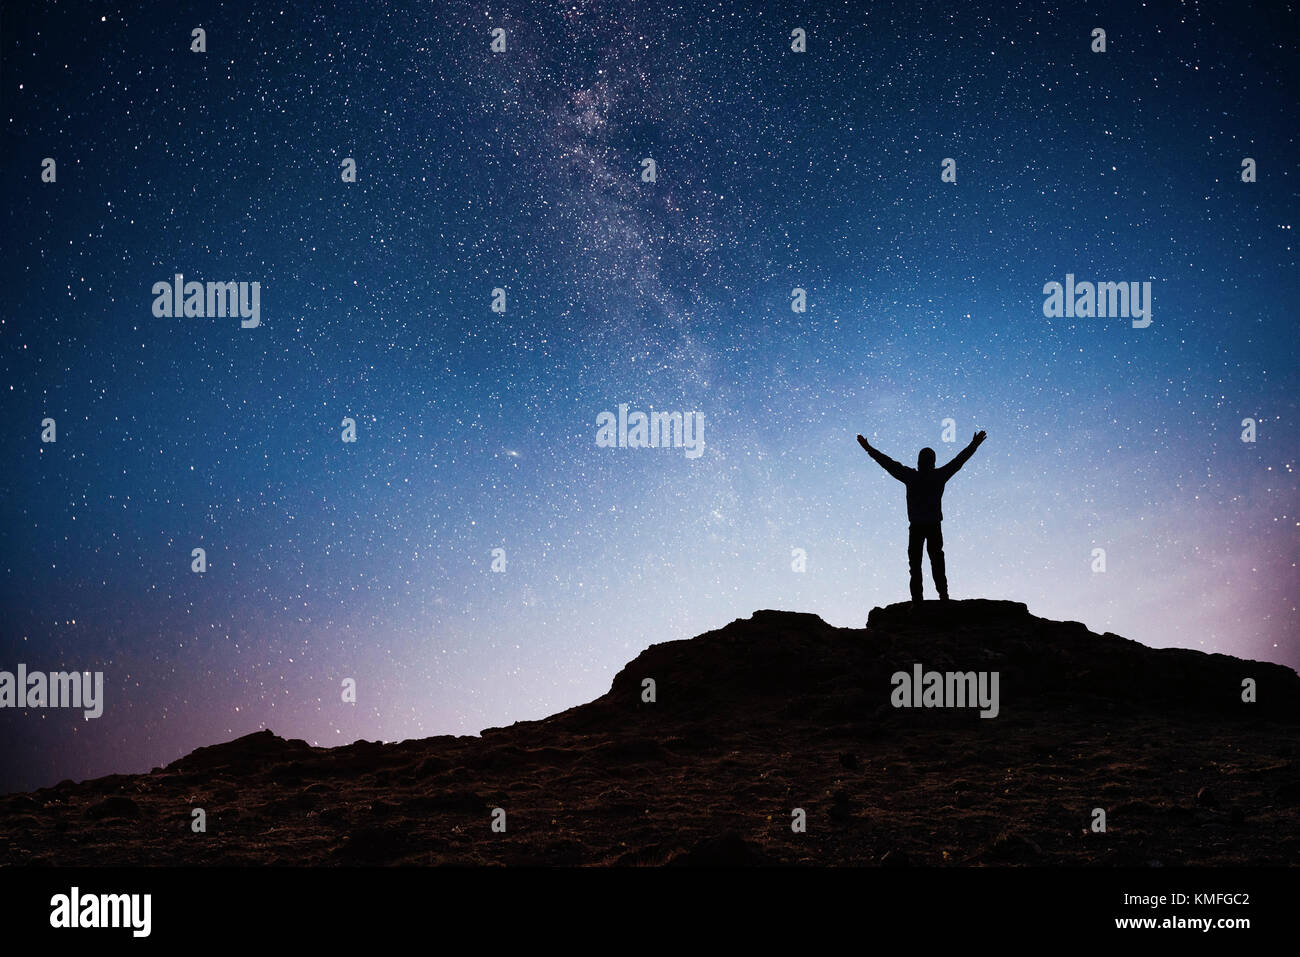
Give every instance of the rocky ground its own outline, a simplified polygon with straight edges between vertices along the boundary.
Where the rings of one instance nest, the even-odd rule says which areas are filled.
[[[1300,724],[1300,676],[1281,666],[1185,650],[1154,650],[1117,636],[1031,616],[1021,604],[980,600],[874,609],[867,629],[835,629],[810,614],[766,611],[697,638],[652,646],[623,668],[604,697],[547,719],[484,731],[482,735],[318,748],[265,731],[203,749],[146,775],[117,775],[0,798],[0,865],[136,864],[291,865],[637,865],[692,864],[959,865],[1167,865],[1292,864],[1300,860],[1300,766],[1295,751]],[[1000,712],[982,720],[975,709],[908,709],[891,707],[891,675],[920,662],[926,670],[999,672]],[[1256,681],[1258,702],[1241,702],[1244,678]],[[193,808],[206,811],[206,833],[191,830]],[[1107,814],[1104,834],[1090,829],[1096,807]],[[806,812],[806,832],[790,829],[795,808]],[[647,677],[655,681],[655,702],[641,700]],[[505,833],[491,829],[497,808],[505,812]]]

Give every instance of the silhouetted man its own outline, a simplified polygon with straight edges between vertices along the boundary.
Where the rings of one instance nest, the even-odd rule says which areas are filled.
[[[933,576],[941,602],[949,599],[943,550],[941,500],[946,483],[974,453],[987,436],[983,430],[974,434],[971,443],[942,468],[935,468],[935,451],[927,447],[919,451],[916,469],[904,466],[872,447],[860,433],[856,439],[867,453],[891,475],[905,484],[909,531],[908,555],[910,574],[910,589],[913,602],[918,603],[923,600],[922,577],[922,551],[927,542]]]

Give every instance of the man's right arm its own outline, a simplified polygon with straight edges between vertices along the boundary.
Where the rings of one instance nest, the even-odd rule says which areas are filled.
[[[986,438],[986,433],[982,430],[973,436],[972,442],[948,463],[938,471],[943,475],[945,481],[958,471],[973,454]]]

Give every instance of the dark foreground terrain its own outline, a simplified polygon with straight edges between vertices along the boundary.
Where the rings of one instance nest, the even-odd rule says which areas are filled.
[[[834,629],[813,615],[766,611],[693,639],[652,646],[619,672],[606,696],[547,719],[456,737],[320,749],[264,731],[195,752],[151,774],[113,776],[0,798],[0,864],[471,865],[490,864],[1175,865],[1296,864],[1300,859],[1300,768],[1295,751],[1300,724],[1300,675],[1277,665],[1185,650],[1154,650],[1115,635],[1033,617],[1018,603],[976,600],[912,611],[906,604],[874,609],[867,629]],[[929,671],[999,671],[1000,714],[983,720],[976,709],[895,709],[890,676],[920,662]],[[192,808],[206,810],[207,833],[191,832]],[[1257,704],[1240,701],[1245,677],[1257,681]],[[790,830],[795,807],[806,810],[807,833]],[[1106,812],[1106,833],[1090,831],[1095,807]],[[490,828],[494,808],[505,809],[506,833]],[[655,679],[657,702],[641,701],[645,678]]]

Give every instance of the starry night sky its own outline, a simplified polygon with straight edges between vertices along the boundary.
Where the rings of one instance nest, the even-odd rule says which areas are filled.
[[[649,643],[689,637],[766,607],[816,612],[835,625],[861,627],[871,607],[907,599],[905,492],[856,446],[856,432],[907,465],[928,444],[945,463],[981,428],[990,438],[947,488],[944,527],[952,596],[1003,598],[1137,640],[1299,665],[1297,452],[1297,18],[1294,4],[1061,4],[685,2],[571,1],[562,3],[6,4],[0,17],[4,208],[0,336],[3,406],[0,669],[105,671],[105,713],[0,710],[0,791],[162,765],[193,749],[263,728],[324,745],[462,733],[547,715],[603,694],[615,672]],[[243,330],[237,318],[154,318],[151,287],[179,272],[188,280],[261,282],[261,327]],[[1044,319],[1043,285],[1076,280],[1153,282],[1152,326],[1117,318]],[[700,412],[706,450],[597,448],[595,417],[619,407]],[[1242,158],[1258,161],[1258,183],[1240,181]],[[790,51],[793,28],[808,30],[808,53]],[[192,28],[206,29],[207,53],[190,53]],[[1090,52],[1092,28],[1107,30],[1107,53]],[[207,573],[190,571],[192,548],[207,549]],[[42,158],[57,160],[57,183],[41,183]],[[939,181],[944,157],[957,160],[957,183]],[[1258,420],[1258,442],[1241,442],[1243,418]],[[807,289],[808,312],[791,311],[792,288]],[[341,442],[343,417],[357,420],[358,442]],[[39,441],[46,416],[57,420],[57,443]],[[641,182],[642,158],[656,160],[658,182]],[[488,49],[496,26],[506,29],[507,53]],[[507,312],[490,310],[493,287],[506,289]],[[356,158],[357,182],[341,181],[343,158]],[[791,570],[793,548],[807,550],[807,572]],[[493,548],[506,549],[506,572],[491,571]]]

